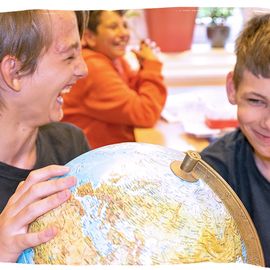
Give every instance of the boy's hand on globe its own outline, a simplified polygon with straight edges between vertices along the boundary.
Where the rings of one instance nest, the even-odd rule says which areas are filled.
[[[22,251],[28,248],[33,247],[48,241],[57,235],[57,227],[50,227],[36,233],[29,233],[28,230],[29,224],[35,220],[36,218],[57,207],[69,199],[71,193],[68,189],[76,184],[76,178],[71,176],[63,178],[48,180],[54,177],[61,176],[69,172],[69,168],[68,167],[56,165],[52,165],[36,170],[31,172],[25,181],[21,182],[16,191],[10,199],[0,216],[0,262],[16,262]]]

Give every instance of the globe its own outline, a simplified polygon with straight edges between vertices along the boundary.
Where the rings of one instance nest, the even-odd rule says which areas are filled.
[[[72,189],[72,196],[66,203],[40,217],[30,225],[29,231],[34,232],[53,224],[58,227],[59,232],[53,240],[39,246],[25,250],[18,259],[18,263],[45,264],[80,264],[123,265],[145,265],[176,264],[202,262],[230,262],[249,263],[263,266],[264,262],[261,248],[255,228],[246,210],[238,198],[228,185],[211,167],[201,160],[198,153],[190,151],[186,153],[161,146],[142,143],[122,143],[99,148],[88,152],[76,158],[67,164],[70,169],[69,175],[77,176],[77,184]]]

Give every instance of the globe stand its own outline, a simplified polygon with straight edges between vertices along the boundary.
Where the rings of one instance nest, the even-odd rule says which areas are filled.
[[[170,166],[170,167],[174,174],[182,179],[187,181],[190,182],[195,182],[199,180],[194,174],[194,172],[193,170],[197,163],[197,162],[201,160],[201,158],[199,154],[197,152],[193,151],[187,151],[183,161],[173,161]]]
[[[248,213],[243,204],[235,193],[228,184],[215,170],[202,160],[200,155],[194,151],[187,151],[183,161],[174,161],[169,165],[173,173],[182,180],[189,182],[195,182],[201,179],[212,189],[223,202],[235,221],[246,245],[247,253],[248,263],[263,266],[265,265],[261,244],[255,227]]]

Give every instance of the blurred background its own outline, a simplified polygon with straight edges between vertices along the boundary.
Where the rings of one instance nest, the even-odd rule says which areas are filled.
[[[231,7],[177,7],[175,8],[165,8],[134,10],[129,10],[126,15],[131,32],[130,48],[136,48],[141,40],[148,38],[157,43],[160,48],[159,57],[163,64],[163,76],[168,89],[168,98],[160,120],[154,128],[148,129],[137,128],[135,132],[136,140],[140,142],[154,143],[184,151],[189,149],[200,150],[225,133],[237,127],[236,108],[227,101],[226,90],[225,86],[227,73],[233,69],[235,63],[234,44],[236,38],[246,22],[253,16],[257,14],[270,12],[270,9]],[[128,50],[126,57],[134,69],[139,68],[135,56]]]
[[[225,46],[228,47],[232,47],[235,38],[241,29],[244,23],[251,17],[256,14],[270,11],[270,9],[256,8],[244,7],[246,8],[236,7],[177,7],[175,8],[165,8],[129,10],[127,14],[128,23],[131,30],[131,45],[137,44],[140,39],[150,38],[156,41],[160,46],[163,51],[172,52],[177,52],[199,45],[209,46],[211,42],[207,34],[207,27],[211,24],[215,23],[216,24],[228,26],[230,30]],[[176,44],[172,44],[172,39],[176,40]],[[161,40],[161,37],[166,39],[168,40]],[[175,34],[177,36],[171,36],[171,34]],[[178,43],[178,49],[176,46]]]

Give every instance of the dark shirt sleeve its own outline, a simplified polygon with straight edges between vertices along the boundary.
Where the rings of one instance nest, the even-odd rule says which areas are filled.
[[[48,125],[41,127],[40,130],[37,142],[38,153],[37,162],[34,169],[39,168],[53,164],[64,165],[73,159],[82,154],[90,150],[87,140],[81,129],[69,123],[63,123],[52,123]]]

